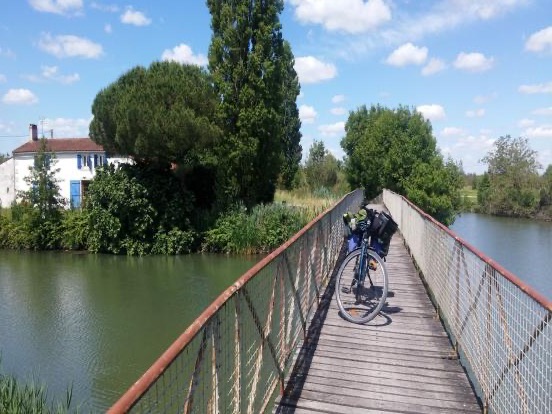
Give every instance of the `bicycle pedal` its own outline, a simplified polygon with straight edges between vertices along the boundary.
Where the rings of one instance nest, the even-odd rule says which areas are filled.
[[[341,289],[342,293],[349,294],[351,292],[351,288],[350,288],[346,286],[342,286]]]

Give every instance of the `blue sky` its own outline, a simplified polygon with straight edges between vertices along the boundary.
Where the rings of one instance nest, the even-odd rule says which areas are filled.
[[[338,159],[344,156],[340,144],[348,114],[362,105],[380,104],[393,109],[401,105],[417,109],[430,119],[439,149],[445,155],[462,162],[465,172],[482,173],[486,166],[478,161],[492,148],[493,141],[504,135],[527,138],[532,149],[537,151],[543,168],[552,163],[552,3],[548,0],[286,0],[282,20],[284,37],[291,43],[301,84],[301,94],[298,100],[302,122],[304,158],[314,140],[321,140]],[[0,153],[9,153],[28,139],[28,124],[35,123],[46,136],[52,128],[54,137],[86,137],[91,117],[91,105],[97,93],[135,65],[148,66],[152,61],[168,59],[205,66],[211,36],[210,16],[203,0],[158,1],[17,0],[3,3],[0,15]]]

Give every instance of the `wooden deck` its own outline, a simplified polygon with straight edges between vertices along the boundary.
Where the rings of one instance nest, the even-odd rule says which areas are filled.
[[[275,403],[274,412],[279,414],[304,413],[482,413],[476,397],[454,351],[404,245],[401,235],[397,233],[393,238],[387,261],[387,268],[390,276],[388,300],[381,315],[366,325],[353,324],[340,317],[335,299],[334,286],[335,275],[310,326],[309,339],[297,354],[293,371],[288,379],[284,395]]]

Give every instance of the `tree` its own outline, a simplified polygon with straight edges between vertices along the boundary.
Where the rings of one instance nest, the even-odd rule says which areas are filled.
[[[302,148],[300,144],[301,136],[300,128],[301,126],[296,100],[300,90],[297,74],[294,68],[294,60],[291,48],[288,42],[284,42],[284,59],[286,63],[284,66],[284,74],[283,129],[282,140],[284,160],[281,171],[281,178],[282,186],[288,190],[292,188],[295,176],[297,174],[302,156]]]
[[[37,249],[56,248],[59,241],[57,230],[62,218],[62,210],[66,202],[60,194],[59,180],[55,177],[59,170],[55,168],[56,160],[55,153],[49,152],[46,139],[42,138],[37,153],[34,158],[34,165],[29,168],[30,174],[24,178],[30,189],[20,192],[21,204],[15,210],[19,220],[30,235],[29,247]]]
[[[0,164],[4,163],[6,161],[10,158],[10,155],[8,154],[4,154],[0,153]]]
[[[527,138],[515,138],[508,135],[501,137],[495,141],[493,149],[481,160],[488,164],[489,186],[488,196],[483,206],[484,210],[492,214],[512,216],[530,216],[535,213],[539,202],[539,183],[538,170],[540,166],[537,160],[537,153],[529,147]]]
[[[305,173],[307,183],[311,190],[317,190],[321,188],[331,189],[337,182],[339,165],[337,161],[333,155],[326,149],[323,142],[315,140],[310,149],[308,157],[305,164]]]
[[[349,183],[352,188],[364,187],[368,200],[381,193],[382,189],[386,188],[405,195],[405,181],[411,174],[418,163],[429,163],[438,153],[436,147],[436,141],[432,134],[431,124],[419,113],[402,106],[394,110],[374,105],[368,110],[365,105],[355,111],[351,112],[345,126],[346,135],[340,143],[346,154],[346,172]]]
[[[218,177],[218,198],[223,205],[240,200],[247,206],[272,201],[279,173],[284,172],[286,183],[293,172],[293,163],[298,162],[298,114],[295,103],[299,90],[293,67],[293,58],[290,47],[283,39],[279,17],[283,9],[283,0],[208,0],[207,4],[211,15],[212,38],[209,50],[209,67],[220,103],[217,118],[223,130],[224,138],[217,147],[216,155],[220,167]]]
[[[93,120],[90,125],[90,138],[103,146],[110,153],[129,155],[138,160],[153,163],[180,163],[194,153],[213,143],[220,136],[220,131],[213,121],[217,103],[210,78],[204,69],[194,65],[184,65],[174,62],[154,62],[147,68],[137,66],[121,76],[118,80],[99,92],[95,98],[92,107]]]
[[[442,223],[448,226],[453,223],[456,215],[460,211],[461,200],[458,191],[463,185],[463,179],[460,165],[456,163],[450,158],[443,164],[441,156],[436,156],[428,163],[422,162],[415,165],[413,172],[405,181],[406,194],[407,198],[423,210]]]
[[[174,254],[190,252],[194,236],[188,220],[191,209],[190,198],[170,169],[161,170],[156,166],[139,162],[137,165],[123,165],[116,169],[112,165],[98,169],[95,179],[90,183],[85,207],[89,218],[89,249],[94,252],[125,253],[129,255],[160,254]]]

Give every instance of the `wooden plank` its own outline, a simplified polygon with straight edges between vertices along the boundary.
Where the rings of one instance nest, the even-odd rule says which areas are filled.
[[[332,282],[321,300],[320,315],[314,317],[309,338],[297,352],[294,369],[287,378],[285,393],[276,403],[274,411],[281,414],[345,413],[349,414],[406,413],[481,413],[481,408],[463,369],[460,364],[443,327],[399,235],[394,237],[386,266],[390,274],[388,298],[381,314],[366,325],[351,324],[339,315]]]

